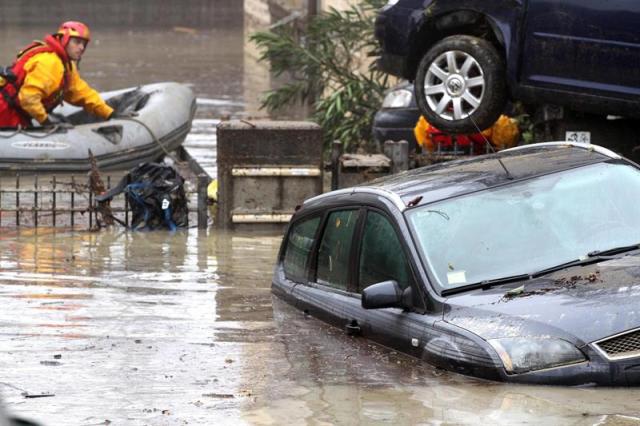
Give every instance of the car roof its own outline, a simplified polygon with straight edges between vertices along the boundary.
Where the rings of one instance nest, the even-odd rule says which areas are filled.
[[[575,143],[554,142],[528,145],[502,151],[496,154],[479,156],[468,159],[446,162],[411,170],[406,172],[378,179],[359,186],[330,192],[307,200],[304,205],[310,205],[327,198],[347,194],[372,193],[390,199],[401,212],[421,196],[419,203],[424,204],[480,190],[498,186],[515,181],[614,159],[621,159],[622,157],[600,146]]]

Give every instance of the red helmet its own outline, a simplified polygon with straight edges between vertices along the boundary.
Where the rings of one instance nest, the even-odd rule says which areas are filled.
[[[88,43],[90,40],[90,32],[88,27],[84,24],[80,22],[74,21],[67,21],[60,25],[59,29],[57,30],[56,35],[60,36],[62,45],[66,47],[71,37],[79,38],[84,40]]]

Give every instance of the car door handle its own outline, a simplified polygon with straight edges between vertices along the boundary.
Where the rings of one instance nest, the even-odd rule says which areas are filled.
[[[361,328],[357,322],[358,321],[353,320],[345,326],[345,330],[348,335],[357,335],[361,334]]]

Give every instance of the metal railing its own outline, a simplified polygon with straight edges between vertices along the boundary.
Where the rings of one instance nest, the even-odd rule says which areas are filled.
[[[88,229],[95,229],[102,226],[98,204],[90,188],[88,176],[60,176],[24,175],[17,174],[13,176],[0,176],[0,227],[64,227]],[[195,185],[188,181],[184,184],[188,202],[190,224],[197,223],[199,228],[207,228],[208,214],[207,186],[210,179],[206,176],[198,176]],[[122,193],[112,199],[109,206],[114,218],[123,225],[129,226],[132,218],[131,210],[126,198]],[[111,174],[103,177],[107,191],[112,187],[112,180],[117,184],[121,176],[113,180]]]

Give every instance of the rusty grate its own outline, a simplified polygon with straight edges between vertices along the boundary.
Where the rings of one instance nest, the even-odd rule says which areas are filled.
[[[606,355],[609,359],[627,358],[629,357],[640,356],[640,330],[636,330],[627,333],[603,340],[596,343],[596,346],[600,348]]]
[[[33,176],[22,176],[17,173],[14,177],[0,176],[0,227],[11,227],[68,226],[74,228],[78,226],[93,228],[95,221],[95,203],[88,185],[88,180],[86,176],[71,176],[61,179],[57,176],[46,178],[37,175]],[[128,220],[128,206],[123,209]],[[112,180],[107,178],[109,188]]]
[[[25,227],[63,227],[93,229],[98,225],[98,206],[90,189],[87,176],[22,176],[17,174],[13,176],[0,176],[0,228]],[[189,201],[190,223],[195,223],[196,215],[198,227],[203,228],[207,226],[208,209],[206,195],[208,180],[197,178],[197,187],[190,183],[185,185],[185,191]],[[112,200],[111,209],[116,219],[127,226],[131,218],[131,212],[125,197],[121,194]],[[113,182],[117,183],[123,175],[106,176],[104,180],[107,189],[111,188]]]

